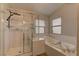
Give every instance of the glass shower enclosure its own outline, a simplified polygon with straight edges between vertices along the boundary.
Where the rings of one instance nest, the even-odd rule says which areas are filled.
[[[13,55],[11,56],[16,55],[21,55],[26,54],[27,56],[27,53],[31,53],[30,55],[32,55],[32,42],[33,37],[31,36],[33,36],[33,32],[31,31],[33,31],[32,26],[33,28],[33,21],[32,23],[33,17],[32,19],[32,14],[27,13],[23,13],[19,16],[15,15],[10,18],[10,25],[9,26],[11,27],[8,27],[8,23],[7,19],[6,21],[7,17],[4,17],[8,14],[4,14],[3,17],[2,21],[3,35],[3,55],[10,55],[8,56]]]

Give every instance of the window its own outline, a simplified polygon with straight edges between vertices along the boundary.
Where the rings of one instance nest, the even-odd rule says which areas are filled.
[[[61,17],[57,18],[52,20],[52,29],[53,33],[57,34],[61,34]]]
[[[40,33],[44,33],[44,30],[45,24],[44,20],[36,20],[35,23],[35,31],[37,34]]]

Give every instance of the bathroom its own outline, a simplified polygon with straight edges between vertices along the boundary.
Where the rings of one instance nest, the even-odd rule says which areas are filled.
[[[79,34],[77,33],[78,29],[78,18],[79,10],[78,12],[79,6],[78,8],[79,4],[72,3],[74,4],[68,3],[0,3],[0,34],[1,32],[0,37],[0,56],[75,56],[79,55],[78,49],[79,51],[78,45],[79,44],[77,44],[79,40],[78,41],[78,36]]]

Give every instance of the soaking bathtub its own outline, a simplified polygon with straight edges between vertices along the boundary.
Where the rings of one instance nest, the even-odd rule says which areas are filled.
[[[71,51],[74,51],[72,53],[69,49],[68,51],[65,46],[67,44],[68,45],[66,42],[64,45],[64,43],[60,45],[61,44],[56,44],[49,42],[46,41],[45,43],[45,47],[47,55],[50,56],[76,56],[76,49],[73,48],[76,48],[72,46],[74,45],[70,45],[68,46],[72,48],[70,49],[75,49]]]

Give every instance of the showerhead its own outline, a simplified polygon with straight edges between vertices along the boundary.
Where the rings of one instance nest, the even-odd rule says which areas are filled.
[[[9,10],[10,14],[8,18],[7,17],[8,24],[8,28],[10,28],[10,18],[14,15],[20,15],[20,14],[10,11]]]
[[[9,10],[10,14],[10,15],[7,19],[7,21],[10,20],[11,16],[15,15],[19,15],[20,17],[20,14],[10,11]]]

